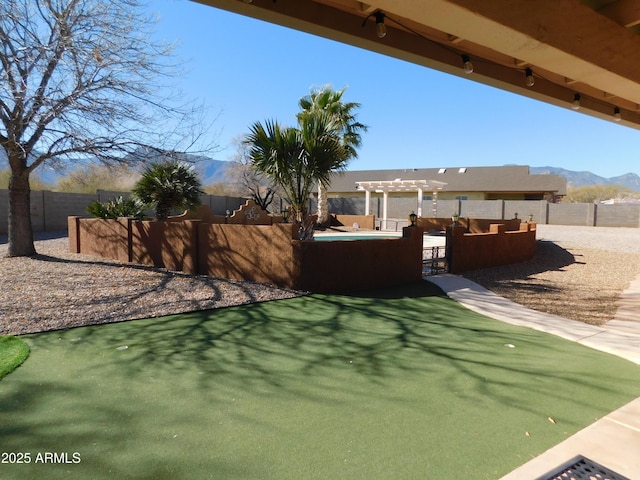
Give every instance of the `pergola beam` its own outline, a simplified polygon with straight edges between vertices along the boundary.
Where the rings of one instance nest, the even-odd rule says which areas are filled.
[[[432,180],[407,180],[397,179],[386,181],[355,181],[357,190],[365,192],[365,215],[370,215],[370,200],[371,192],[379,193],[383,193],[383,216],[382,220],[385,230],[387,225],[388,211],[388,196],[389,192],[417,192],[417,213],[418,217],[422,217],[422,210],[423,194],[425,190],[432,190],[435,197],[438,190],[442,190],[448,183]]]

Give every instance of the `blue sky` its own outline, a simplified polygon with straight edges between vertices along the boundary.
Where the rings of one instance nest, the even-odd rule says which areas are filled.
[[[156,32],[165,40],[178,43],[177,56],[187,62],[187,71],[179,84],[185,95],[207,103],[211,108],[211,119],[217,116],[212,132],[221,148],[213,156],[220,160],[230,160],[235,152],[231,139],[245,133],[253,122],[274,119],[285,125],[294,125],[299,98],[309,93],[311,87],[330,84],[337,89],[347,86],[344,100],[361,103],[358,119],[369,127],[357,158],[349,164],[348,170],[490,166],[511,164],[560,167],[578,171],[586,170],[607,178],[631,172],[640,174],[638,158],[640,131],[486,86],[464,78],[460,78],[322,38],[184,0],[150,0],[149,9],[160,17]]]

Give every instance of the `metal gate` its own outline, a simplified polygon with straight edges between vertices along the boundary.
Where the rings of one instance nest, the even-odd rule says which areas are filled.
[[[446,252],[446,246],[431,246],[423,248],[422,265],[423,263],[423,276],[436,275],[447,271]]]

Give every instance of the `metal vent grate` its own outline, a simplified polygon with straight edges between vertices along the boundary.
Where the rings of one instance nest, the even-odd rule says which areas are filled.
[[[542,480],[629,480],[629,479],[606,468],[584,457],[579,457],[575,462],[559,471]]]

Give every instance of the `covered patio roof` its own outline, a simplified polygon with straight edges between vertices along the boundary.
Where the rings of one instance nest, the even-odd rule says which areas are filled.
[[[633,0],[419,0],[412,1],[376,0],[365,2],[353,0],[197,0],[202,3],[325,37],[446,72],[563,107],[576,109],[582,113],[614,121],[635,128],[640,128],[640,2]],[[377,34],[377,23],[384,23],[386,34],[381,39]]]

